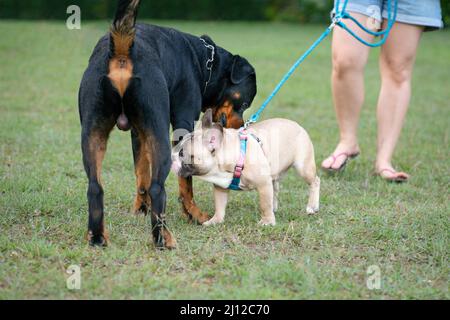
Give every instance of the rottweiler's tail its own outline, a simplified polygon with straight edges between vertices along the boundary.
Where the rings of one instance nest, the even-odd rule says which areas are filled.
[[[135,26],[137,13],[140,0],[119,0],[117,9],[114,21],[111,28],[111,47],[112,57],[128,57],[130,49],[134,41],[135,35]]]
[[[128,87],[133,74],[133,64],[130,55],[130,50],[134,42],[136,32],[135,27],[137,12],[140,0],[119,0],[115,18],[111,28],[111,43],[109,67],[109,72],[108,76],[113,86],[115,87],[121,98],[123,98]],[[117,126],[120,130],[127,131],[131,128],[130,123],[124,111],[123,100],[122,102],[122,113],[117,120]]]

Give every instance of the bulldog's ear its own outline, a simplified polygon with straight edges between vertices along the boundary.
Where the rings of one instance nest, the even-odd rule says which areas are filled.
[[[237,55],[233,57],[233,63],[231,71],[231,80],[233,84],[238,84],[240,83],[253,74],[255,74],[255,70],[251,64],[244,58],[243,58],[238,55]]]
[[[212,127],[213,123],[213,116],[212,109],[208,109],[205,113],[202,119],[202,129],[207,129]]]
[[[223,127],[218,125],[214,125],[214,126],[204,131],[203,136],[203,141],[206,146],[210,152],[214,152],[218,149],[219,149],[222,144],[223,138]]]

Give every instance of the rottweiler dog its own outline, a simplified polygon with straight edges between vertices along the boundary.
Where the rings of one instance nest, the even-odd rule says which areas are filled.
[[[227,127],[239,128],[243,123],[243,113],[251,104],[256,94],[256,76],[254,68],[247,60],[218,46],[207,36],[198,37],[168,28],[145,24],[135,24],[140,0],[119,0],[115,18],[110,31],[96,45],[82,80],[79,92],[79,110],[82,129],[81,140],[84,167],[89,181],[87,194],[89,210],[88,235],[89,243],[94,246],[107,246],[108,238],[104,223],[103,189],[101,182],[101,170],[109,135],[115,126],[124,131],[131,130],[132,147],[137,181],[137,192],[133,211],[151,215],[153,240],[158,248],[174,248],[177,242],[165,224],[166,191],[165,182],[171,168],[171,153],[170,124],[174,130],[193,131],[195,121],[209,108],[213,109],[214,119]],[[180,178],[179,182],[181,203],[184,215],[203,224],[209,217],[197,207],[193,199],[192,178]]]

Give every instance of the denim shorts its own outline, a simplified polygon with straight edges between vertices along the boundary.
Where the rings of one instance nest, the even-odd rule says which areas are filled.
[[[424,26],[427,31],[443,28],[443,24],[440,0],[398,0],[398,7],[396,21],[403,23]],[[347,11],[358,13],[374,18],[379,21],[382,21],[381,17],[388,20],[388,0],[348,0]],[[340,8],[341,10],[345,0],[340,0]],[[391,6],[394,7],[394,0],[391,0]],[[334,15],[334,9],[332,13]]]

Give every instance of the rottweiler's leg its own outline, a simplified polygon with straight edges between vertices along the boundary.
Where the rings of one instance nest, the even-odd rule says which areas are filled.
[[[201,105],[202,97],[194,92],[201,92],[198,88],[195,91],[194,89],[181,86],[178,93],[174,95],[171,105],[171,121],[174,132],[178,132],[183,135],[194,130],[195,119],[197,119],[201,110]],[[189,222],[196,221],[201,224],[209,220],[209,217],[207,213],[201,211],[197,206],[194,200],[193,189],[193,183],[192,178],[184,178],[180,177],[178,181],[179,183],[179,197],[182,209],[183,216],[187,218]],[[180,143],[177,139],[182,137],[176,135],[175,138],[174,144]]]
[[[147,188],[149,198],[144,197],[145,202],[150,200],[152,229],[152,234],[156,247],[172,249],[176,247],[176,241],[167,227],[165,218],[166,202],[166,194],[165,183],[171,168],[171,148],[169,132],[170,126],[170,112],[169,95],[165,79],[159,69],[153,68],[147,72],[152,75],[151,79],[138,74],[129,87],[130,96],[129,104],[134,106],[130,110],[130,117],[137,134],[139,143],[134,146],[138,152],[137,163],[138,187]],[[146,174],[150,164],[151,175]],[[137,204],[142,203],[142,197]],[[127,95],[124,100],[128,101]]]
[[[151,142],[152,146],[152,150],[158,150],[158,153],[152,158],[152,174],[150,190],[151,208],[152,231],[155,243],[158,248],[165,248],[172,249],[176,247],[176,241],[166,225],[165,217],[166,203],[166,197],[165,182],[170,171],[171,163],[171,151],[168,131],[162,130],[162,128],[155,128],[155,135]]]
[[[149,191],[150,191],[151,177],[150,169],[151,163],[151,156],[150,143],[148,137],[143,134],[139,134],[137,130],[133,129],[131,133],[136,178],[137,190],[133,208],[133,212],[136,214],[142,213],[147,215],[150,208],[151,202]]]
[[[197,206],[194,200],[193,189],[193,182],[192,177],[186,178],[178,177],[179,185],[179,197],[182,209],[182,212],[185,217],[187,217],[189,222],[196,221],[201,224],[209,220],[208,214],[201,211]]]
[[[89,209],[88,236],[89,243],[93,246],[106,246],[108,241],[108,235],[104,225],[103,189],[101,183],[101,176],[102,162],[104,158],[106,150],[108,136],[114,125],[113,121],[102,122],[102,127],[83,126],[82,133],[82,147],[84,167],[89,180],[89,184],[87,193]],[[93,121],[89,123],[95,123]]]
[[[193,217],[192,216],[187,209],[184,203],[185,199],[189,197],[192,197],[193,192],[192,187],[193,183],[192,182],[192,177],[186,178],[178,177],[179,191],[179,201],[181,205],[182,211],[182,216],[190,223],[194,222],[193,221]]]
[[[197,207],[193,198],[193,181],[192,177],[185,178],[181,177],[178,177],[179,191],[179,201],[181,205],[183,217],[190,223],[197,221],[201,224],[209,220],[208,214],[204,213]],[[180,130],[182,132],[191,132],[192,130],[180,129],[174,124],[174,131]],[[183,140],[173,141],[173,145],[175,146]],[[174,135],[175,140],[178,139]]]
[[[185,198],[187,197],[189,193],[192,194],[192,177],[186,178],[178,177],[179,189],[180,191],[179,198],[178,198],[182,208],[182,217],[188,221],[190,223],[194,222],[193,221],[193,217],[185,207],[183,203]],[[181,142],[182,136],[178,137],[174,135],[172,143],[173,147],[174,147],[178,146],[176,145]],[[184,131],[181,133],[186,134],[187,132],[188,131]],[[185,191],[182,195],[181,190]],[[173,130],[176,132],[176,129]]]

